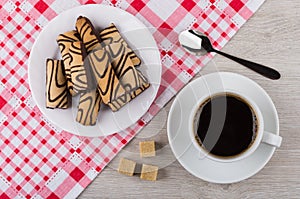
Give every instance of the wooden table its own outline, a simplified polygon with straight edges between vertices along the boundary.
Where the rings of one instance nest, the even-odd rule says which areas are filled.
[[[300,1],[293,0],[279,1],[267,0],[254,16],[249,20],[223,49],[226,52],[277,68],[282,73],[282,78],[278,81],[271,81],[223,57],[217,55],[201,72],[198,76],[216,71],[215,64],[218,71],[226,71],[235,72],[246,76],[256,81],[267,91],[273,100],[278,110],[280,122],[280,135],[284,138],[281,148],[277,149],[273,157],[263,170],[251,178],[235,184],[222,185],[209,183],[195,177],[187,172],[174,157],[168,143],[166,127],[167,116],[172,100],[167,105],[122,151],[104,170],[81,195],[80,198],[183,198],[191,199],[196,198],[278,198],[300,198],[300,124],[299,120],[300,112]],[[141,163],[155,164],[160,166],[158,181],[154,182],[143,181],[139,179],[139,175],[129,177],[119,174],[116,170],[120,157],[126,157]],[[138,143],[143,140],[156,140],[159,149],[155,158],[139,159]]]

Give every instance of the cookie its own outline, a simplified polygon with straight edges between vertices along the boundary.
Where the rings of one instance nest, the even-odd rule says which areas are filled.
[[[111,61],[109,53],[106,50],[102,49],[98,49],[100,50],[92,51],[88,57],[91,67],[99,92],[104,104],[106,104],[114,111],[116,111],[120,109],[124,105],[128,98],[122,85],[119,81],[111,64]]]
[[[46,107],[51,109],[58,108],[64,109],[68,108],[68,104],[67,85],[67,81],[64,73],[63,66],[63,62],[64,61],[60,60],[47,59],[46,64]]]
[[[113,43],[106,46],[105,45],[105,49],[109,54],[111,58],[113,67],[117,76],[121,82],[127,93],[135,90],[138,88],[140,83],[138,79],[138,75],[136,70],[130,58],[127,48],[121,43]]]
[[[77,93],[78,93],[94,89],[95,88],[94,83],[93,77],[91,73],[90,67],[88,61],[85,62],[85,58],[87,57],[87,53],[84,47],[82,42],[78,41],[72,43],[69,50],[69,54],[71,58],[70,60],[71,80],[73,84],[73,90]]]
[[[76,95],[76,94],[73,90],[73,85],[71,80],[71,76],[70,65],[69,66],[70,60],[69,49],[72,43],[76,41],[79,41],[80,38],[78,32],[74,30],[72,30],[59,35],[57,38],[57,42],[59,46],[60,51],[63,59],[64,65],[64,69],[67,81],[67,85],[69,92],[72,96]]]
[[[119,80],[123,86],[126,92],[130,94],[131,99],[133,99],[150,86],[150,85],[147,80],[140,71],[135,68],[130,57],[130,55],[128,49],[124,44],[120,43],[113,43],[104,47],[105,49],[109,54],[112,61],[112,65]],[[126,103],[130,101],[129,98],[126,102]]]
[[[81,40],[83,43],[87,52],[88,53],[89,53],[94,49],[98,49],[102,47],[101,44],[101,40],[100,35],[96,31],[90,20],[86,17],[82,16],[80,16],[77,18],[76,25],[76,29],[80,36]]]
[[[124,40],[116,26],[112,23],[107,27],[108,28],[103,29],[100,33],[101,42],[106,45],[108,45],[114,43],[122,43],[127,49],[128,47],[128,52],[131,60],[134,65],[134,66],[138,66],[141,64],[141,60],[140,59],[129,46],[127,42]]]
[[[136,70],[138,74],[139,84],[140,85],[137,89],[130,93],[131,95],[131,97],[132,99],[136,97],[140,94],[145,90],[150,87],[150,84],[145,76],[137,69]]]
[[[97,120],[98,114],[100,110],[101,100],[101,98],[97,89],[96,89],[83,93],[81,93],[80,96],[77,113],[76,120],[79,123],[86,126],[90,126],[95,125]]]

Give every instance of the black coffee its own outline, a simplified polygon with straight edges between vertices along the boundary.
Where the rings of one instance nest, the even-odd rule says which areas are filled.
[[[255,115],[253,111],[247,103],[242,99],[232,94],[221,94],[213,97],[209,99],[199,108],[200,114],[198,123],[197,134],[197,139],[204,148],[212,154],[219,156],[234,156],[240,154],[250,146],[256,134],[256,119]]]

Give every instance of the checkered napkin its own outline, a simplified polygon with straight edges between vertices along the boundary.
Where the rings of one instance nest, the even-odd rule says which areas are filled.
[[[216,49],[221,49],[237,31],[261,5],[264,0],[203,0],[199,1],[185,0],[135,0],[90,1],[80,0],[1,0],[0,9],[0,128],[0,198],[76,198],[114,157],[159,111],[213,56],[209,54],[199,59],[189,56],[178,44],[177,38],[180,31],[191,28],[197,29],[208,34]],[[27,67],[30,50],[41,29],[55,16],[67,9],[87,3],[100,3],[121,8],[136,16],[149,27],[158,45],[162,60],[162,76],[161,85],[156,99],[148,111],[136,124],[125,130],[107,137],[93,138],[88,138],[76,136],[64,131],[53,125],[41,114],[32,99],[28,84]]]

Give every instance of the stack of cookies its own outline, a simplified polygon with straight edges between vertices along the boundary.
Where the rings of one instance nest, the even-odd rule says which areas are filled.
[[[87,17],[81,16],[77,18],[75,29],[58,35],[57,41],[62,56],[62,60],[47,59],[46,64],[46,108],[59,108],[64,109],[68,108],[70,96],[80,95],[77,114],[76,121],[83,125],[95,125],[100,108],[101,103],[108,105],[113,112],[118,110],[141,93],[150,86],[147,80],[137,68],[141,63],[140,59],[129,46],[125,40],[123,39],[116,26],[112,23],[106,28],[98,32]]]

